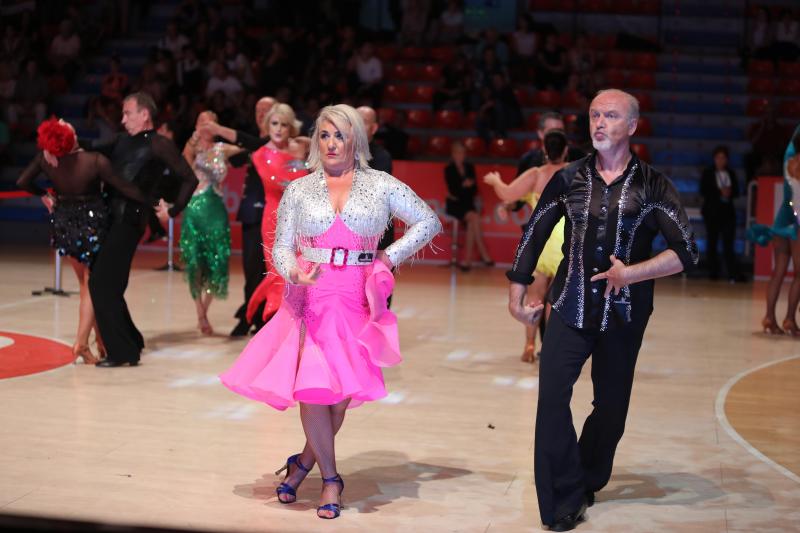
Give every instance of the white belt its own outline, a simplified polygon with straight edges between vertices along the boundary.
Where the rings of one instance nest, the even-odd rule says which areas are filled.
[[[376,256],[376,252],[372,250],[350,250],[343,248],[322,248],[302,247],[301,251],[303,258],[310,262],[327,264],[331,264],[335,266],[364,266],[371,265],[374,261]]]

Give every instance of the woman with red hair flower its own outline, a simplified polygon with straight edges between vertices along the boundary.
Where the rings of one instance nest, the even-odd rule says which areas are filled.
[[[54,117],[42,122],[37,129],[39,151],[17,181],[18,187],[42,198],[49,211],[52,228],[51,243],[60,255],[68,256],[78,279],[80,290],[80,305],[79,322],[76,341],[73,346],[73,353],[76,359],[81,358],[85,364],[93,364],[98,361],[89,348],[89,334],[95,326],[94,311],[88,289],[89,270],[102,244],[109,223],[109,211],[104,199],[102,186],[111,186],[126,196],[143,203],[153,204],[137,187],[114,174],[109,160],[100,153],[84,151],[79,147],[74,128],[67,122]],[[52,183],[55,195],[36,185],[34,181],[39,174],[44,174]],[[96,340],[101,357],[104,351],[101,338],[96,333]]]

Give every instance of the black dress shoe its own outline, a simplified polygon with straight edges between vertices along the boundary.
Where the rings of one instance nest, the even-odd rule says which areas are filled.
[[[133,367],[138,365],[140,361],[118,361],[107,359],[103,359],[105,360],[100,361],[95,365],[96,367],[109,368],[121,367],[127,364]]]
[[[251,326],[245,321],[240,321],[233,329],[230,333],[230,337],[241,337],[246,335],[249,331]]]
[[[584,515],[587,508],[587,503],[584,502],[578,510],[561,518],[549,527],[549,531],[562,532],[573,530],[580,522],[584,521]]]

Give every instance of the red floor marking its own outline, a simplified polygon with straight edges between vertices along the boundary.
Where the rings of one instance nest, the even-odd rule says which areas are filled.
[[[56,341],[40,337],[0,331],[0,337],[6,337],[14,340],[13,344],[0,348],[0,379],[28,375],[54,369],[68,364],[73,361],[72,351],[70,347]]]

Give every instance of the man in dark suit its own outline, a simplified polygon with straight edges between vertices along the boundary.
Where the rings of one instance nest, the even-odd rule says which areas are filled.
[[[732,282],[740,282],[745,280],[740,272],[734,249],[734,243],[736,228],[736,215],[733,201],[740,195],[736,175],[729,166],[729,158],[727,146],[717,146],[713,152],[714,164],[704,169],[701,177],[700,192],[703,198],[703,205],[701,211],[706,228],[707,244],[707,259],[709,270],[709,278],[714,279],[719,279],[719,270],[718,243],[721,237],[728,278]]]

